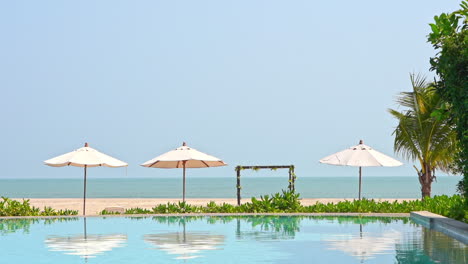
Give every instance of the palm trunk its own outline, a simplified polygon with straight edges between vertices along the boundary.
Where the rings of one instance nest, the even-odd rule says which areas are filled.
[[[422,170],[418,173],[419,175],[419,180],[421,185],[422,199],[424,199],[427,197],[431,198],[431,187],[433,180],[432,172],[430,168],[431,167],[426,164],[424,164],[425,167],[423,172]]]
[[[431,193],[431,183],[433,182],[429,181],[427,181],[423,183],[421,187],[422,194],[422,198],[425,199],[427,197],[429,197],[430,199]],[[427,173],[425,175],[429,174],[431,173]]]

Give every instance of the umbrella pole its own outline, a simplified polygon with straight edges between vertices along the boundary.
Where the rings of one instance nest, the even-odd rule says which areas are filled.
[[[87,170],[87,165],[85,165],[84,168],[84,187],[83,204],[83,215],[85,215],[86,201],[86,186]]]
[[[186,161],[183,161],[183,202],[185,202],[185,197],[186,189],[185,191],[186,185]]]
[[[84,238],[87,239],[87,230],[86,217],[84,217]]]
[[[361,181],[362,167],[359,167],[359,200],[361,200]]]
[[[187,241],[186,236],[186,225],[185,221],[182,222],[183,228],[183,241],[185,245]]]

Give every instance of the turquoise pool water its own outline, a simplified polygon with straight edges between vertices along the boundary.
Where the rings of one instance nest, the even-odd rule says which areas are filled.
[[[430,230],[414,223],[407,218],[396,218],[318,217],[288,216],[176,217],[108,217],[29,219],[0,219],[0,263],[50,263],[54,264],[71,263],[215,263],[393,263],[468,263],[468,246],[436,231]]]

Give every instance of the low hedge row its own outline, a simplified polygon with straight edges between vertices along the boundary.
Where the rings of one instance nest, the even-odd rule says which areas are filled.
[[[317,203],[313,205],[305,206],[301,205],[299,195],[300,194],[287,191],[280,192],[273,195],[265,195],[258,198],[251,198],[251,201],[238,206],[225,203],[221,204],[217,204],[212,201],[205,206],[190,205],[184,202],[160,204],[150,209],[136,208],[127,209],[124,214],[162,214],[185,213],[348,213],[352,212],[361,213],[408,213],[412,211],[428,211],[465,222],[468,222],[468,209],[463,197],[459,195],[448,196],[444,195],[427,198],[423,200],[407,201],[397,202],[377,201],[373,199],[368,199],[348,201],[344,201],[336,203]],[[18,201],[3,197],[0,203],[0,216],[44,216],[77,215],[79,211],[73,210],[56,210],[50,207],[46,207],[42,210],[36,207],[30,205],[29,200]],[[99,214],[106,215],[111,213],[104,210]]]
[[[303,206],[300,202],[299,194],[285,191],[269,196],[270,195],[261,196],[260,199],[252,198],[251,201],[238,206],[225,203],[221,204],[217,204],[212,201],[205,206],[190,205],[184,202],[161,204],[156,206],[151,209],[135,208],[127,209],[124,214],[161,214],[184,213],[348,213],[352,212],[363,213],[408,213],[412,211],[428,211],[448,217],[467,222],[468,216],[468,212],[464,202],[464,198],[459,195],[450,196],[444,195],[427,198],[423,200],[407,201],[397,202],[377,201],[373,199],[368,199],[348,201],[344,201],[336,203],[318,203],[308,206]],[[103,210],[100,214],[113,214]]]
[[[56,210],[50,207],[46,207],[42,210],[36,207],[31,206],[28,199],[23,200],[22,202],[4,197],[2,197],[2,201],[0,201],[0,216],[50,216],[73,215],[77,215],[79,211],[73,210]]]

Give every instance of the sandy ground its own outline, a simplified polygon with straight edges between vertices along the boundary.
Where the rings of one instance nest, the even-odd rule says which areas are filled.
[[[152,198],[88,198],[86,201],[86,215],[96,215],[104,209],[108,207],[120,207],[127,209],[137,207],[149,209],[159,204],[165,204],[168,202],[175,203],[183,200],[181,199],[176,199],[166,198],[162,199]],[[30,198],[30,205],[43,209],[45,206],[49,206],[55,209],[65,209],[78,210],[80,215],[82,215],[83,203],[83,198]],[[186,199],[187,203],[194,205],[205,205],[211,201],[218,203],[216,204],[228,203],[233,205],[237,204],[237,199],[221,198],[204,198],[202,199]],[[315,204],[316,202],[327,203],[336,203],[342,201],[348,200],[352,201],[353,199],[321,198],[315,198],[307,199],[301,199],[301,204],[305,206]],[[406,200],[407,201],[417,199],[375,199],[378,201],[389,201],[389,202]],[[242,203],[251,201],[249,199],[242,199]],[[23,199],[14,199],[18,201]]]

